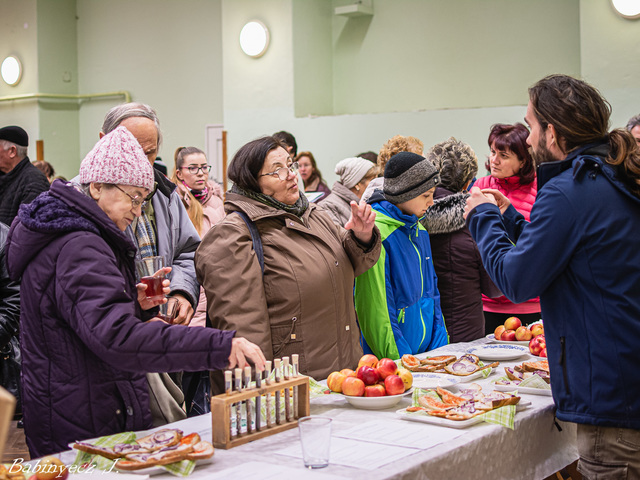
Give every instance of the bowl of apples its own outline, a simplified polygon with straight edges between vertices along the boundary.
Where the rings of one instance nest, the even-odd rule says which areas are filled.
[[[504,324],[497,327],[493,334],[489,334],[486,338],[493,343],[497,343],[528,346],[531,340],[535,337],[544,333],[544,328],[541,320],[525,326],[518,317],[513,316],[506,319]]]
[[[363,356],[360,360],[356,370],[344,369],[338,372],[332,372],[327,379],[327,387],[335,394],[339,394],[351,405],[357,408],[375,410],[395,407],[403,397],[411,392],[413,377],[409,371],[397,365],[395,361],[385,358],[379,360],[376,356],[369,354]]]

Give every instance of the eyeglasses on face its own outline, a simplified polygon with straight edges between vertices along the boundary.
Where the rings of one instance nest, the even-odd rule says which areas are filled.
[[[199,171],[202,170],[202,172],[206,174],[209,173],[212,167],[210,165],[198,166],[194,165],[190,165],[185,167],[181,167],[182,169],[186,169],[188,170],[190,174],[198,174]]]
[[[298,169],[298,162],[294,162],[288,166],[279,168],[273,172],[262,174],[259,176],[276,176],[282,181],[286,180],[291,172],[295,173]]]
[[[131,199],[132,207],[136,208],[140,206],[143,210],[144,209],[147,203],[143,198],[143,197],[137,195],[133,196],[128,193],[119,187],[118,185],[114,184],[115,187],[119,190],[124,193]]]

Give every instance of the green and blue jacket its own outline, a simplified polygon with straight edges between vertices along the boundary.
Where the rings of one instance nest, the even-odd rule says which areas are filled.
[[[378,262],[369,270],[356,278],[355,289],[355,304],[363,339],[363,349],[365,353],[372,353],[379,358],[397,359],[406,354],[417,354],[431,350],[448,343],[448,337],[441,310],[437,279],[432,260],[429,236],[416,215],[406,215],[380,195],[374,195],[370,201],[376,213],[376,223],[382,235],[382,251]]]

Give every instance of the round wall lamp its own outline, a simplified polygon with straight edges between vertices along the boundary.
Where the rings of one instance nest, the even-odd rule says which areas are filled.
[[[22,67],[21,63],[17,57],[13,56],[9,56],[4,59],[0,68],[1,75],[4,82],[11,86],[15,86],[20,82],[22,74]]]
[[[242,50],[246,55],[257,58],[263,55],[266,51],[269,45],[269,32],[266,26],[261,21],[254,20],[245,24],[240,33],[240,45]]]
[[[612,5],[618,14],[623,17],[629,19],[636,19],[640,18],[640,0],[611,0]]]

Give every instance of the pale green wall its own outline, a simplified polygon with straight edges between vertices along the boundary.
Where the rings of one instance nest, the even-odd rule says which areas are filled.
[[[244,142],[285,128],[295,134],[301,148],[313,151],[330,183],[334,180],[333,167],[338,160],[369,149],[376,151],[390,137],[398,133],[420,137],[427,147],[452,135],[470,143],[483,163],[487,153],[486,138],[491,123],[521,121],[525,111],[526,91],[534,75],[558,72],[579,74],[599,88],[613,106],[613,126],[624,125],[632,114],[640,113],[640,22],[615,17],[608,0],[482,0],[373,0],[374,17],[360,22],[332,15],[333,6],[351,0],[76,0],[76,33],[70,13],[75,0],[0,0],[0,56],[18,52],[26,68],[22,83],[13,89],[0,82],[0,96],[56,90],[89,94],[120,90],[130,90],[134,100],[146,102],[157,108],[166,138],[161,154],[169,164],[176,146],[188,144],[204,147],[204,130],[207,123],[223,123],[228,131],[230,157]],[[34,141],[44,136],[46,157],[57,152],[53,145],[77,145],[78,156],[59,150],[69,164],[61,173],[74,174],[80,161],[95,142],[106,111],[121,99],[83,101],[74,124],[74,113],[38,107],[37,101],[0,103],[0,126],[15,123],[25,126]],[[271,45],[264,57],[254,60],[241,53],[237,40],[242,26],[253,17],[264,21],[271,30]],[[504,39],[508,53],[488,56],[486,49]],[[60,81],[61,68],[72,70],[77,56],[77,74],[68,82]],[[443,83],[442,76],[431,79],[435,61],[452,81]],[[417,54],[406,54],[416,45],[423,45]]]
[[[610,1],[580,0],[582,77],[597,87],[613,107],[611,123],[613,127],[624,127],[631,116],[640,114],[640,19],[634,20],[625,19],[614,14]]]
[[[74,95],[78,93],[77,42],[76,15],[76,0],[38,0],[37,4],[38,20],[37,24],[38,34],[38,75],[39,93]],[[79,123],[79,105],[77,100],[43,100],[39,101],[40,137],[44,142],[44,159],[54,166],[56,174],[71,178],[77,171],[77,161],[80,155],[78,131]]]
[[[21,60],[23,67],[23,74],[21,82],[17,86],[11,87],[0,80],[0,97],[38,92],[37,18],[36,0],[0,0],[0,62],[9,55],[17,55]],[[4,126],[16,124],[22,126],[30,135],[29,157],[35,158],[36,154],[35,141],[40,138],[39,133],[39,118],[37,102],[32,100],[25,101],[0,102],[0,126]]]
[[[131,92],[132,100],[150,104],[158,113],[164,137],[160,154],[172,170],[174,150],[179,146],[194,146],[205,148],[205,124],[222,124],[222,81],[221,8],[219,0],[112,0],[106,1],[78,0],[78,56],[80,92],[84,94],[125,90]],[[84,156],[97,140],[106,112],[122,99],[94,101],[84,104],[80,111],[80,150]]]
[[[527,101],[526,87],[551,71],[560,71],[572,75],[580,75],[579,0],[495,0],[489,1],[467,0],[374,0],[374,16],[353,18],[334,15],[334,97],[335,113],[364,113],[519,105]],[[544,51],[545,55],[530,55],[536,51]]]

